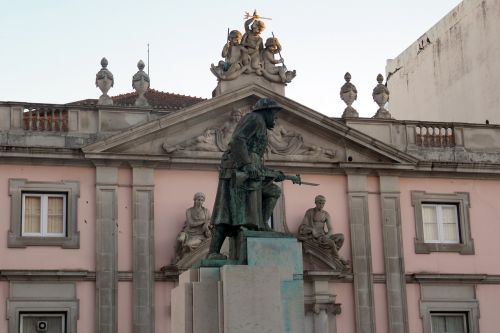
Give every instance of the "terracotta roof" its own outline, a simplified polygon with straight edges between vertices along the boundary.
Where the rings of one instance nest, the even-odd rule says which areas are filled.
[[[153,108],[170,109],[181,109],[187,107],[205,100],[204,98],[195,97],[183,95],[164,92],[153,89],[149,89],[145,94],[145,96],[149,103]],[[116,106],[117,105],[128,105],[133,106],[136,99],[138,95],[136,92],[113,96],[112,98]]]
[[[159,91],[154,89],[149,89],[145,94],[145,96],[151,106],[156,109],[178,110],[195,104],[205,100],[204,98],[183,95]],[[114,105],[119,106],[133,106],[138,95],[136,92],[133,92],[110,97],[114,100]],[[97,99],[87,99],[69,103],[67,105],[97,105]]]

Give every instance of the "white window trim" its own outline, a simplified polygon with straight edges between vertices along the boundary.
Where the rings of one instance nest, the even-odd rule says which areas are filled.
[[[22,196],[22,229],[21,235],[24,237],[64,237],[66,234],[66,225],[67,221],[66,208],[66,195],[57,193],[23,193]],[[40,226],[40,233],[33,233],[25,232],[25,200],[26,196],[33,197],[41,197]],[[48,222],[48,197],[63,197],[63,233],[51,233],[47,232]]]
[[[426,207],[434,207],[436,210],[436,221],[437,225],[438,239],[434,240],[428,240],[424,239],[424,243],[441,243],[456,244],[460,244],[460,226],[458,214],[458,209],[457,205],[452,204],[432,203],[422,203],[422,209]],[[443,207],[454,207],[454,216],[456,227],[456,234],[455,234],[457,241],[448,241],[444,239],[444,229],[443,231],[444,226],[442,212]]]

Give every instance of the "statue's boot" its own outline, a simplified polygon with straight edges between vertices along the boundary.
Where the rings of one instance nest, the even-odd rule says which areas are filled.
[[[220,250],[222,246],[225,239],[225,232],[222,226],[215,226],[212,237],[207,258],[208,259],[224,260],[227,259],[227,256],[220,254]]]
[[[259,226],[259,230],[266,231],[272,231],[272,230],[267,223],[271,217],[273,213],[275,205],[277,201],[277,198],[271,197],[270,197],[266,199],[268,200],[264,200],[262,204],[262,213],[263,219],[262,221],[263,225]]]

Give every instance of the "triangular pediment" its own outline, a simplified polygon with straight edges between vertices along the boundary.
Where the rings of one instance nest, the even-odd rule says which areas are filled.
[[[349,127],[339,120],[332,119],[283,96],[256,85],[250,85],[242,89],[213,98],[130,129],[85,147],[83,151],[89,159],[108,159],[132,161],[153,161],[158,164],[172,164],[195,163],[199,165],[217,165],[235,126],[238,115],[250,112],[251,108],[260,97],[274,98],[284,109],[279,115],[276,128],[269,134],[269,145],[266,159],[268,164],[283,165],[294,167],[318,167],[322,168],[347,164],[364,166],[371,165],[412,165],[416,163],[415,158],[384,143]]]

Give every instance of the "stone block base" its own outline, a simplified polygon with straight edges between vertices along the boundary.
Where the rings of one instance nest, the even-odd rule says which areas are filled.
[[[304,290],[303,290],[301,245],[295,238],[260,238],[256,236],[247,240],[248,265],[236,265],[232,262],[220,267],[200,267],[191,269],[181,274],[178,286],[172,292],[172,312],[171,331],[178,333],[250,333],[260,332],[279,333],[304,333]]]

